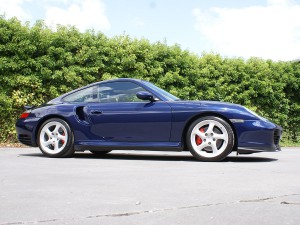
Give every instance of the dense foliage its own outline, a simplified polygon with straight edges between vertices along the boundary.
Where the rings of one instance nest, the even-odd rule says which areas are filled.
[[[200,57],[188,51],[183,51],[178,45],[170,46],[164,43],[151,43],[147,40],[132,39],[126,35],[110,38],[101,33],[96,33],[92,31],[81,33],[73,27],[58,26],[56,31],[47,28],[43,22],[39,21],[33,26],[23,25],[15,18],[8,20],[0,16],[0,124],[1,128],[0,137],[0,142],[16,141],[14,123],[22,111],[24,105],[38,105],[73,89],[94,82],[117,77],[130,77],[148,80],[178,96],[183,99],[202,99],[217,100],[238,103],[246,106],[284,127],[286,141],[293,142],[299,141],[300,125],[300,100],[299,96],[300,74],[300,63],[294,62],[277,62],[255,58],[247,60],[239,58],[224,58],[217,54],[204,54]]]

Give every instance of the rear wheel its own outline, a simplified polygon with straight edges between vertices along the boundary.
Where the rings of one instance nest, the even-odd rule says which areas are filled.
[[[218,161],[222,160],[229,154],[230,154],[234,146],[234,135],[233,131],[231,127],[227,122],[222,119],[218,117],[210,116],[200,118],[193,122],[190,126],[188,130],[186,140],[188,148],[194,157],[202,161]]]
[[[53,118],[44,122],[40,128],[38,134],[38,145],[43,154],[49,157],[71,157],[74,153],[74,147],[73,149],[74,138],[73,134],[68,124],[64,120],[57,118]]]

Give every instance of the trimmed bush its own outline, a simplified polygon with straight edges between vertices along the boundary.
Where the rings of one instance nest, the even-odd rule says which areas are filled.
[[[132,39],[125,35],[112,38],[107,38],[104,34],[91,32],[81,33],[74,27],[58,26],[56,32],[49,29],[43,22],[39,21],[33,26],[23,25],[15,18],[7,20],[0,16],[0,121],[1,127],[0,142],[16,142],[14,123],[23,110],[23,105],[39,105],[68,91],[94,82],[112,78],[123,77],[139,78],[150,81],[183,99],[214,100],[231,102],[244,105],[284,127],[285,131],[285,139],[290,143],[299,141],[300,125],[300,100],[299,96],[300,74],[300,64],[296,62],[277,62],[255,58],[247,60],[240,58],[225,58],[213,53],[206,53],[201,56],[182,50],[179,45],[169,46],[160,42],[152,43],[144,39]]]

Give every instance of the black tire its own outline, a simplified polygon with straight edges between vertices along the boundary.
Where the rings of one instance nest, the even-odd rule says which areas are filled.
[[[98,151],[88,150],[95,155],[100,156],[105,155],[112,151],[113,150],[102,151]]]
[[[224,120],[218,117],[212,116],[208,116],[197,119],[190,126],[187,132],[186,137],[186,143],[189,150],[193,156],[197,159],[201,161],[213,162],[214,161],[220,161],[227,157],[229,153],[230,154],[234,147],[234,133],[230,125]]]
[[[51,118],[44,122],[41,126],[38,132],[37,141],[39,147],[41,151],[45,156],[53,158],[66,157],[71,157],[74,153],[74,136],[72,131],[69,125],[64,120],[57,118]]]

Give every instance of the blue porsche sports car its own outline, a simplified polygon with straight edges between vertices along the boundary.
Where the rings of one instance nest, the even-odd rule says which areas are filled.
[[[16,126],[19,142],[34,147],[38,146],[44,155],[51,157],[65,157],[72,156],[75,151],[83,151],[88,150],[95,154],[105,154],[113,150],[173,150],[178,151],[189,150],[195,158],[204,161],[220,161],[233,151],[244,154],[266,151],[280,151],[279,143],[282,132],[282,128],[240,105],[213,101],[184,101],[146,81],[134,79],[127,79],[123,78],[95,83],[79,89],[72,91],[52,100],[46,104],[39,107],[26,107],[26,110],[17,121]]]

